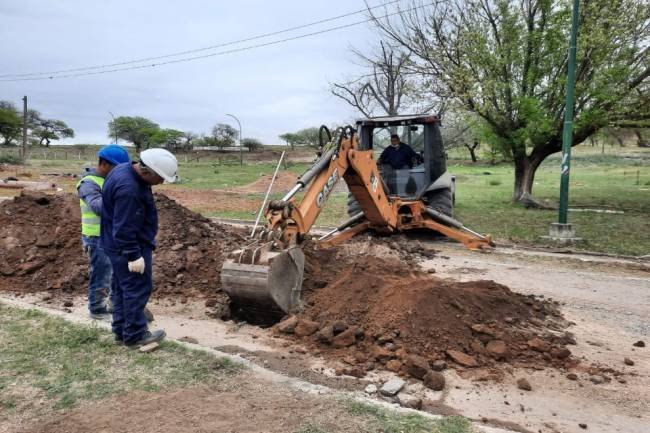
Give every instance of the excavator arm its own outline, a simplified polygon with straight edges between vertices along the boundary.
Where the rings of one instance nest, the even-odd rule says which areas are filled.
[[[324,154],[298,181],[296,185],[283,199],[271,202],[266,212],[267,225],[266,229],[276,233],[275,239],[286,248],[297,244],[310,230],[325,206],[330,195],[339,181],[344,179],[350,190],[361,206],[368,227],[372,227],[380,231],[391,232],[395,230],[397,225],[397,214],[383,187],[379,171],[371,150],[359,150],[358,136],[351,132],[349,136],[342,133],[337,145]],[[308,186],[300,202],[296,203],[295,194],[306,185]]]
[[[459,241],[470,249],[484,249],[493,245],[490,237],[485,237],[466,228],[458,221],[429,208],[420,200],[406,201],[386,193],[377,164],[374,160],[372,150],[361,150],[353,127],[338,130],[338,135],[328,143],[328,149],[298,180],[295,186],[281,199],[270,202],[265,213],[267,223],[243,249],[233,252],[223,266],[221,274],[222,288],[239,307],[263,315],[281,315],[291,312],[299,303],[305,259],[300,245],[324,208],[336,184],[343,178],[354,197],[358,202],[362,211],[340,226],[320,239],[320,244],[326,247],[338,244],[367,229],[388,233],[420,228],[433,230]],[[304,194],[298,202],[297,193],[304,189]]]

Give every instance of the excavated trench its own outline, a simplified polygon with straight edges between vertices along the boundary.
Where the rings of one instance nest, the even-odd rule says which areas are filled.
[[[435,252],[406,237],[380,238],[362,236],[343,246],[321,251],[312,244],[305,245],[306,263],[301,312],[273,326],[271,331],[292,342],[309,347],[327,357],[348,364],[340,373],[361,376],[374,369],[387,369],[402,375],[418,376],[423,370],[448,364],[458,369],[485,367],[496,371],[507,365],[535,367],[548,366],[567,368],[578,363],[566,346],[575,343],[555,302],[515,293],[504,286],[491,281],[460,282],[438,278],[420,269],[417,262],[435,257]],[[48,296],[64,298],[84,293],[88,267],[81,250],[78,201],[74,196],[24,193],[14,199],[0,203],[0,290],[18,293],[48,292]],[[181,303],[190,299],[203,299],[209,314],[215,318],[245,320],[265,327],[273,325],[281,317],[243,316],[231,311],[229,301],[220,288],[219,274],[226,253],[240,246],[245,236],[239,229],[213,222],[185,208],[163,194],[156,194],[160,226],[154,262],[155,297],[176,299]]]

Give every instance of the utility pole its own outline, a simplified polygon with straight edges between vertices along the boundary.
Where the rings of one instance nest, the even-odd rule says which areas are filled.
[[[560,199],[559,208],[558,223],[552,223],[549,232],[550,238],[563,241],[569,241],[578,240],[575,236],[575,229],[568,222],[568,206],[570,166],[573,126],[575,72],[578,18],[579,0],[573,0],[572,23],[568,56],[568,71],[566,93],[566,101],[563,134],[561,169]]]
[[[23,96],[23,119],[22,142],[22,146],[21,157],[23,164],[26,163],[28,157],[27,136],[27,123],[28,119],[27,110],[27,96]]]
[[[236,120],[239,126],[239,137],[240,157],[240,165],[244,166],[243,165],[243,159],[242,140],[242,130],[241,123],[238,118],[231,114],[226,114],[226,115],[231,117]]]

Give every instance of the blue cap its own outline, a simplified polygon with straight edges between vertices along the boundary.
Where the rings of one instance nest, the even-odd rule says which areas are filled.
[[[100,149],[96,156],[105,160],[113,165],[117,165],[122,163],[129,162],[130,159],[127,151],[122,147],[116,144],[111,144]]]

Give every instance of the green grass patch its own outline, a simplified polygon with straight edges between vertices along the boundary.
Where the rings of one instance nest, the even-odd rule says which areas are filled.
[[[170,186],[176,188],[207,189],[226,189],[246,185],[253,182],[258,179],[263,175],[272,175],[277,165],[277,162],[269,163],[265,162],[261,163],[248,163],[241,166],[238,164],[222,164],[212,161],[213,162],[187,163],[180,162],[178,172],[181,177],[181,184]],[[309,166],[309,164],[303,163],[290,163],[286,165],[286,169],[298,175],[304,172]]]
[[[13,165],[21,164],[22,162],[19,156],[11,154],[0,154],[0,163],[9,164],[15,164]]]
[[[95,327],[72,324],[62,319],[48,316],[35,310],[22,310],[0,305],[0,394],[0,403],[7,411],[0,412],[0,420],[4,416],[17,412],[26,417],[37,416],[45,412],[73,407],[81,401],[94,400],[120,393],[139,390],[153,392],[180,387],[209,383],[227,374],[234,374],[242,367],[226,358],[217,358],[204,352],[190,350],[173,342],[163,342],[160,349],[152,353],[144,354],[115,344],[110,333]],[[46,402],[41,406],[32,404],[36,399]]]
[[[349,412],[354,415],[364,417],[368,419],[369,425],[373,432],[390,433],[468,433],[473,432],[470,421],[462,417],[448,417],[440,419],[431,419],[415,414],[403,414],[373,405],[353,401],[349,401],[346,405]]]
[[[329,433],[329,430],[323,428],[317,424],[312,423],[308,423],[299,428],[299,429],[295,430],[294,433]]]

